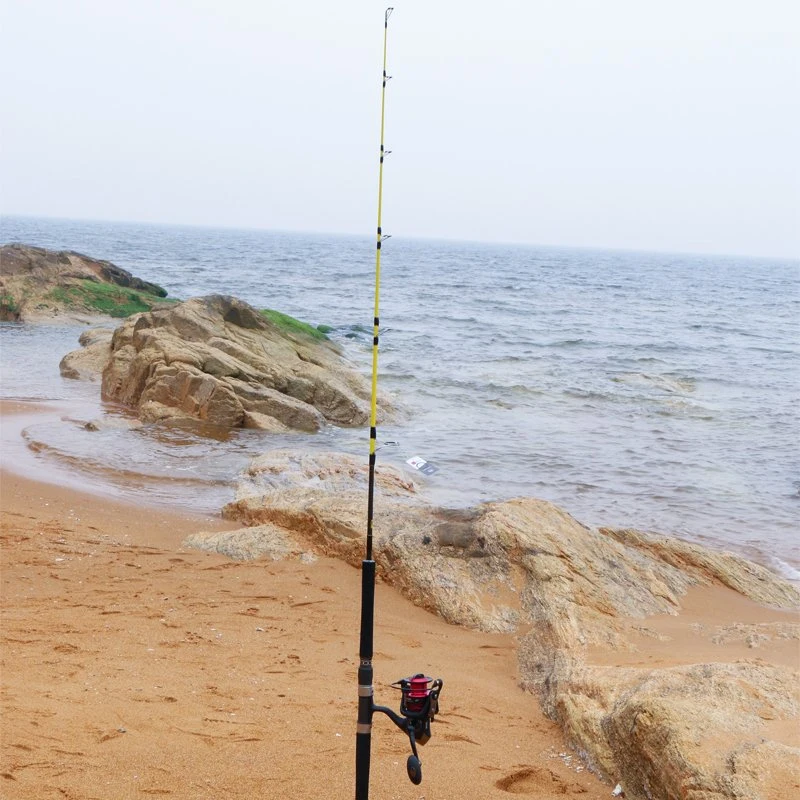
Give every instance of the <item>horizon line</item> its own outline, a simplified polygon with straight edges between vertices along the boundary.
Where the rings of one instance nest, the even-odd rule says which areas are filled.
[[[605,245],[585,245],[545,243],[526,241],[462,239],[445,236],[399,235],[391,234],[396,238],[404,238],[408,240],[480,245],[487,246],[491,245],[533,248],[635,253],[658,255],[689,256],[715,256],[725,258],[738,258],[796,262],[800,262],[800,253],[793,255],[771,255],[709,251],[667,250]],[[212,224],[179,222],[158,222],[139,220],[105,219],[90,217],[69,217],[53,215],[35,215],[23,213],[0,212],[0,221],[4,218],[14,218],[66,222],[133,225],[168,228],[194,228],[198,229],[266,233],[283,233],[372,239],[373,234],[286,228],[265,228],[242,225]]]

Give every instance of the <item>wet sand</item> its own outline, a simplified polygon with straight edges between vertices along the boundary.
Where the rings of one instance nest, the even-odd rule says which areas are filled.
[[[4,472],[0,475],[0,534],[2,538],[2,757],[0,795],[7,799],[88,798],[352,798],[360,578],[358,570],[334,560],[241,563],[181,548],[183,537],[199,529],[230,528],[230,523],[128,505]],[[404,800],[480,800],[520,795],[535,798],[609,798],[612,787],[597,780],[567,748],[556,725],[543,717],[535,697],[518,689],[514,638],[454,628],[411,604],[389,587],[379,584],[376,611],[376,702],[397,706],[390,682],[418,670],[446,680],[432,740],[422,751],[424,781],[416,788],[404,774],[408,740],[384,718],[376,715],[373,736],[371,797]],[[671,637],[669,647],[653,634],[642,635],[638,658],[649,666],[673,663],[677,651],[686,659],[708,659],[711,635],[743,610],[725,589],[709,589],[694,597],[680,616],[646,621],[646,626]],[[760,658],[797,659],[796,639],[759,649]],[[781,623],[787,616],[744,601],[749,620]],[[595,654],[598,661],[628,663],[631,655]],[[748,646],[731,635],[728,658]]]

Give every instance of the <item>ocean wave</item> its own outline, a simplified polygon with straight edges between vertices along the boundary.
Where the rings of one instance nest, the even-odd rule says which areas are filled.
[[[438,377],[424,382],[426,388],[433,389],[455,390],[465,395],[473,404],[476,397],[494,396],[498,394],[512,394],[518,397],[532,397],[544,394],[544,390],[538,387],[522,383],[502,383],[495,380],[463,379]]]
[[[68,467],[75,480],[80,480],[79,476],[95,475],[113,483],[129,485],[133,482],[140,485],[151,484],[172,484],[198,488],[231,485],[232,481],[206,477],[199,475],[176,475],[166,471],[146,471],[146,464],[138,462],[139,469],[118,466],[109,460],[91,459],[84,453],[72,453],[61,449],[57,446],[29,436],[23,430],[23,436],[30,451],[42,456],[52,465]],[[186,471],[199,469],[196,464],[189,467],[175,466],[176,471]]]
[[[796,356],[800,351],[798,348],[785,349],[777,347],[749,346],[743,349],[750,351],[780,355]]]
[[[569,387],[562,390],[561,394],[564,396],[586,400],[600,400],[612,402],[628,402],[629,398],[616,393],[579,387]]]
[[[610,379],[616,383],[632,385],[645,386],[672,393],[695,392],[697,380],[690,376],[670,374],[652,374],[641,372],[633,372],[614,376]]]
[[[468,317],[452,316],[445,314],[439,318],[443,321],[449,323],[466,324],[475,325],[481,327],[485,327],[487,324],[487,320],[480,320],[473,316]]]
[[[772,555],[768,560],[773,570],[786,579],[796,583],[800,583],[800,570],[783,560]]]

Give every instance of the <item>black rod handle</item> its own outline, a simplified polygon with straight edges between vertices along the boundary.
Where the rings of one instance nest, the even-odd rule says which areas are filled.
[[[357,733],[356,744],[356,770],[355,793],[355,800],[368,800],[369,796],[371,733]]]
[[[372,665],[374,622],[374,604],[376,565],[375,561],[370,559],[362,561],[362,592],[360,641],[358,679],[358,710],[356,744],[356,771],[355,794],[356,800],[369,800],[369,784],[372,718],[373,714],[373,669]]]
[[[360,643],[359,655],[361,661],[371,661],[373,653],[374,609],[375,586],[376,564],[374,560],[363,560],[362,565],[362,585]]]

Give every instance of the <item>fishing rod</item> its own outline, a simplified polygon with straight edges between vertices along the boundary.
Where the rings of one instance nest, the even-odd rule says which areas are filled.
[[[372,715],[377,712],[385,714],[402,731],[408,735],[412,752],[407,761],[407,772],[411,781],[418,785],[422,779],[421,765],[416,744],[423,745],[431,738],[431,723],[438,712],[438,699],[443,683],[441,679],[431,679],[421,672],[390,684],[401,692],[400,713],[374,703],[373,666],[374,603],[376,564],[373,558],[373,526],[377,425],[377,374],[378,364],[380,275],[382,242],[389,237],[382,233],[382,204],[384,156],[388,153],[384,147],[386,83],[390,78],[386,72],[387,56],[388,21],[393,11],[391,7],[385,10],[381,104],[379,179],[378,185],[377,228],[372,361],[369,461],[366,550],[362,566],[362,579],[358,687],[358,708],[356,742],[356,767],[355,800],[368,800],[371,750]]]

